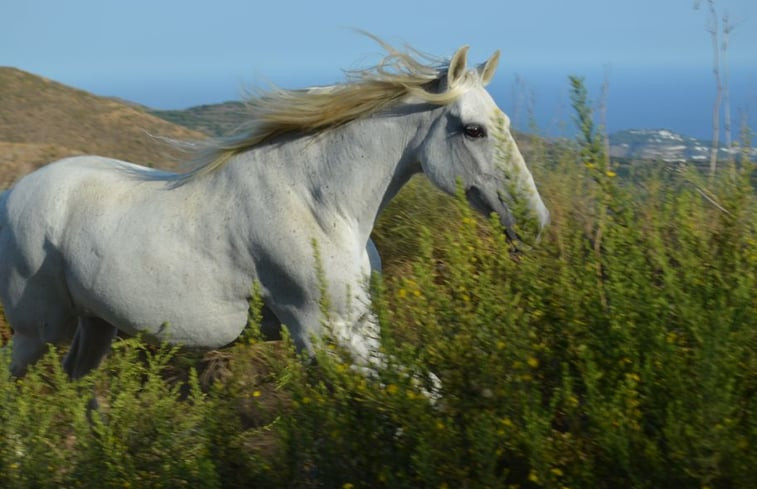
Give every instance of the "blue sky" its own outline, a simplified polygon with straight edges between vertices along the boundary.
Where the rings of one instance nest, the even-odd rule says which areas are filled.
[[[610,80],[610,115],[615,100],[619,122],[647,99],[652,112],[661,112],[659,97],[666,91],[682,98],[702,107],[705,115],[709,108],[711,50],[704,10],[694,11],[693,0],[514,0],[438,1],[386,0],[367,2],[355,0],[290,1],[100,0],[2,0],[0,7],[0,65],[13,66],[100,94],[117,96],[158,108],[177,108],[238,98],[244,87],[269,82],[292,87],[341,81],[341,69],[368,65],[378,59],[381,51],[369,40],[355,34],[350,27],[366,29],[394,43],[406,42],[433,54],[449,56],[462,44],[470,44],[472,59],[483,60],[498,48],[504,55],[492,88],[503,107],[516,110],[514,83],[516,73],[535,94],[538,119],[547,126],[566,112],[567,74],[585,74],[594,90],[607,72]],[[736,103],[757,111],[757,3],[753,0],[715,0],[720,14],[726,9],[737,25],[730,38],[729,61],[734,74]],[[660,126],[666,126],[666,118],[659,118]],[[659,91],[645,96],[644,89]],[[676,112],[677,104],[665,111]]]

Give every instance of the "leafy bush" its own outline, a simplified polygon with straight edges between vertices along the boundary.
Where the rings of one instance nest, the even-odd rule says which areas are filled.
[[[6,375],[9,362],[7,353],[2,356],[6,374],[0,376],[0,431],[0,480],[4,488],[53,487],[218,487],[218,478],[209,451],[207,402],[194,374],[186,384],[168,382],[163,378],[175,349],[160,347],[152,351],[136,339],[119,341],[107,363],[97,372],[80,381],[70,382],[62,369],[59,355],[53,350],[22,379],[15,380]],[[186,393],[181,393],[180,386],[186,387]]]

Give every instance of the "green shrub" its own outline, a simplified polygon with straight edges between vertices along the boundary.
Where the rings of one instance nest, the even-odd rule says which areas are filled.
[[[151,349],[134,339],[116,342],[115,351],[100,370],[80,381],[70,382],[62,370],[60,356],[53,350],[22,379],[14,380],[7,375],[8,354],[2,355],[6,374],[0,375],[0,431],[0,479],[3,488],[54,487],[212,487],[218,487],[218,478],[209,451],[207,403],[199,388],[196,376],[192,373],[186,383],[167,382],[163,377],[176,350],[166,347]]]
[[[7,488],[48,487],[64,486],[70,475],[70,468],[75,465],[78,456],[76,433],[86,425],[86,402],[80,394],[79,386],[69,383],[60,366],[57,355],[53,351],[28,372],[27,377],[19,381],[9,376],[10,353],[6,348],[2,352],[2,372],[0,376],[0,485]]]
[[[442,397],[436,407],[423,398],[409,376],[382,372],[382,383],[371,382],[347,368],[349,359],[320,356],[316,380],[308,380],[305,372],[289,379],[296,404],[283,430],[290,459],[290,476],[304,487],[749,487],[755,475],[755,356],[757,256],[753,198],[748,187],[732,187],[729,195],[741,203],[726,214],[709,207],[692,187],[674,189],[653,178],[638,196],[611,181],[599,183],[588,168],[582,185],[593,192],[562,209],[572,219],[556,223],[541,246],[515,256],[493,222],[488,229],[473,217],[460,196],[456,209],[463,227],[420,232],[420,253],[405,276],[389,278],[381,285],[375,307],[381,319],[386,350],[407,372],[434,373],[442,380]]]

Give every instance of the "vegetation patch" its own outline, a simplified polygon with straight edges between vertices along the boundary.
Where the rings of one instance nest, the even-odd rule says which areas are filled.
[[[146,346],[137,339],[121,340],[100,369],[76,383],[65,379],[55,350],[20,381],[0,372],[0,479],[3,487],[165,487],[446,488],[469,487],[516,488],[750,488],[755,483],[757,452],[757,204],[753,185],[754,165],[747,160],[722,166],[710,181],[680,166],[628,167],[620,177],[603,151],[589,114],[577,109],[582,130],[581,142],[549,148],[534,140],[527,157],[553,219],[539,243],[516,250],[496,223],[473,214],[463,196],[443,197],[422,181],[413,181],[387,209],[374,235],[387,265],[383,279],[376,277],[373,307],[382,325],[382,344],[389,361],[372,379],[354,370],[348,356],[327,340],[315,363],[298,358],[288,341],[261,344],[255,330],[259,304],[253,303],[250,329],[232,348],[207,354]],[[578,107],[588,104],[579,79],[575,81],[573,101]],[[7,350],[0,369],[7,370]]]

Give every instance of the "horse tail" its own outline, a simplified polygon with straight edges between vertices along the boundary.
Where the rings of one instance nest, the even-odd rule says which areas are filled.
[[[5,213],[4,214],[5,203],[10,192],[7,190],[2,190],[4,191],[0,191],[0,233],[2,230],[4,222],[4,218],[3,217]]]
[[[2,190],[4,191],[0,191],[0,231],[1,233],[3,227],[4,221],[3,217],[4,213],[5,203],[10,192],[7,190]]]
[[[2,235],[5,227],[9,226],[8,218],[9,220],[7,207],[9,199],[11,192],[10,188],[5,190],[0,190],[0,238]],[[0,249],[0,256],[2,253],[2,249]]]

